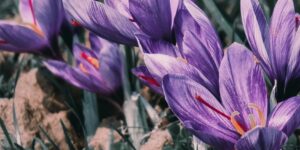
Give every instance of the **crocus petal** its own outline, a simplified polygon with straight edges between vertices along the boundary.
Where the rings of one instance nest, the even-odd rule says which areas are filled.
[[[3,23],[1,23],[0,26],[0,38],[1,40],[0,49],[17,52],[34,52],[38,53],[43,48],[47,47],[47,41],[41,36],[29,28],[19,25],[15,25]]]
[[[170,39],[171,35],[172,28],[173,22],[173,10],[174,8],[176,13],[178,5],[179,4],[179,0],[162,0],[164,1],[158,0],[129,0],[129,9],[132,15],[134,20],[145,33],[152,37],[156,39],[160,39],[165,38]]]
[[[282,132],[278,130],[271,128],[256,128],[248,132],[237,142],[235,146],[236,150],[280,150],[287,139],[287,136]]]
[[[35,24],[36,20],[36,19],[33,6],[33,0],[19,0],[19,9],[20,15],[22,19],[23,22],[31,24]]]
[[[136,36],[138,43],[138,44],[140,48],[143,52],[143,53],[156,54],[163,54],[175,57],[180,57],[179,51],[175,46],[168,42],[161,40],[156,40],[149,37],[145,35],[140,34],[136,35]]]
[[[130,19],[132,19],[132,17],[129,11],[129,0],[105,0],[105,4],[106,4],[111,7],[119,11],[121,14]]]
[[[214,84],[207,78],[196,68],[183,60],[180,60],[183,58],[175,58],[170,56],[159,54],[144,54],[144,60],[147,67],[152,76],[160,83],[163,77],[167,74],[180,74],[185,75],[192,79],[201,84],[207,88],[217,97],[219,97],[219,93],[218,90]]]
[[[50,39],[57,36],[59,32],[64,18],[64,14],[63,5],[61,0],[33,0],[33,3],[34,13],[36,17],[38,24],[43,32],[44,32],[45,36],[49,38]]]
[[[51,60],[44,62],[44,64],[51,72],[57,76],[58,76],[69,82],[71,84],[79,88],[82,88],[90,91],[97,92],[97,88],[98,89],[94,84],[94,80],[96,79],[91,78],[85,74],[80,70],[79,69],[70,67],[69,65],[63,62]]]
[[[113,45],[111,47],[103,48],[100,52],[99,56],[100,60],[99,59],[100,65],[100,69],[99,71],[103,80],[103,84],[105,84],[110,91],[112,92],[116,90],[121,86],[123,78],[122,72],[123,68],[122,69],[123,66],[122,61],[123,63],[122,56],[118,48],[120,47]],[[103,86],[102,85],[98,85],[101,86]]]
[[[222,132],[216,132],[214,128],[211,128],[208,126],[200,124],[197,124],[190,121],[185,121],[183,123],[185,127],[186,128],[190,131],[197,137],[207,144],[209,144],[215,150],[233,150],[234,148],[234,142],[229,140],[225,138]]]
[[[99,54],[101,50],[112,49],[118,49],[119,47],[119,45],[115,43],[102,38],[98,36],[91,32],[89,34],[89,39],[91,47],[92,50],[95,51],[96,54]]]
[[[300,77],[300,41],[300,30],[298,29],[295,36],[294,40],[292,44],[291,51],[291,53],[288,65],[288,73],[286,81],[287,82],[293,78],[295,79]]]
[[[117,11],[110,7],[99,2],[92,0],[84,0],[84,2],[81,0],[63,0],[65,9],[78,23],[100,36],[111,41],[114,41],[118,43],[133,45],[137,45],[135,38],[134,33],[139,33],[138,28],[124,16]]]
[[[223,113],[228,115],[228,113],[218,101],[207,89],[196,82],[184,76],[180,75],[169,74],[164,77],[163,82],[163,89],[166,100],[168,104],[171,109],[176,115],[188,128],[196,130],[198,132],[203,132],[210,135],[216,139],[220,138],[227,141],[234,143],[238,138],[237,132],[236,134],[229,120],[215,111],[211,109],[206,105],[198,101],[197,101],[196,97],[199,96],[207,102],[210,106]],[[199,137],[199,139],[204,140],[202,136]],[[215,141],[216,144],[220,141]],[[212,142],[208,144],[213,144]]]
[[[219,50],[213,51],[211,51],[210,47],[212,46],[208,45],[203,45],[203,44],[197,37],[194,33],[187,31],[184,36],[183,43],[183,47],[182,54],[187,61],[189,63],[199,69],[202,74],[207,78],[209,78],[212,83],[214,84],[216,89],[218,89],[219,85],[218,84],[219,74],[218,70],[219,66],[219,58],[215,58],[214,52],[218,51]],[[222,53],[222,49],[219,49],[221,54]],[[215,63],[214,59],[215,60],[217,61]],[[201,34],[203,33],[198,33]]]
[[[242,20],[247,39],[248,39],[251,48],[256,56],[260,61],[266,72],[269,76],[270,77],[272,76],[270,62],[268,55],[268,52],[266,47],[269,39],[269,33],[268,29],[269,29],[267,22],[262,9],[259,4],[259,0],[241,0],[241,12]]]
[[[253,109],[249,106],[253,104],[263,113],[266,121],[267,111],[267,94],[266,87],[263,76],[262,72],[259,65],[255,61],[255,57],[247,48],[239,44],[235,43],[228,47],[227,53],[223,59],[221,63],[220,70],[220,91],[223,104],[226,109],[231,113],[235,111],[239,112],[241,116],[237,117],[241,124],[248,129],[250,129],[249,115],[249,109]],[[253,111],[251,111],[255,116],[257,124],[265,124],[259,115],[259,111],[254,109]]]
[[[268,126],[272,127],[284,132],[287,136],[290,136],[296,128],[300,126],[300,97],[297,96],[289,99],[278,104],[273,110],[271,114],[268,122]]]
[[[146,66],[142,66],[132,69],[132,73],[139,78],[142,82],[148,86],[153,90],[158,93],[163,94],[162,87],[161,89],[161,84],[153,78],[151,74],[148,70]]]
[[[100,42],[100,40],[101,38],[95,34],[91,32],[89,32],[89,40],[91,49],[92,49],[99,52],[102,48],[102,46]]]
[[[214,62],[214,65],[218,68],[219,65],[223,55],[223,52],[221,46],[220,41],[216,32],[208,18],[205,14],[196,4],[191,1],[184,1],[184,5],[189,14],[189,15],[182,10],[184,12],[180,13],[185,16],[187,19],[183,20],[181,19],[177,20],[177,26],[178,24],[177,30],[181,33],[183,37],[182,44],[182,50],[184,55],[187,55],[187,57],[190,57],[196,53],[202,53],[198,55],[204,55],[210,58],[210,63]],[[180,21],[190,21],[185,23],[180,23]],[[202,44],[201,48],[197,47]],[[193,59],[197,59],[197,55]],[[196,38],[192,41],[191,38]],[[189,37],[184,37],[187,36]],[[204,51],[206,52],[201,52]],[[201,66],[200,64],[199,67]]]
[[[286,75],[286,70],[289,58],[290,53],[291,43],[293,40],[295,33],[295,14],[293,0],[278,0],[274,9],[273,14],[271,19],[270,30],[270,59],[275,76],[278,80],[280,82],[284,82]]]
[[[179,9],[177,13],[176,17],[174,21],[175,25],[174,26],[176,37],[176,42],[180,50],[184,49],[183,48],[183,42],[184,34],[185,32],[190,30],[191,31],[196,31],[197,27],[197,25],[194,20],[193,17],[191,17],[190,13],[185,9]]]

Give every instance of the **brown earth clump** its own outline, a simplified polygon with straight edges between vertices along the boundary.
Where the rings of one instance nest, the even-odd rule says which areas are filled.
[[[164,130],[156,130],[151,133],[150,137],[147,142],[143,145],[141,146],[140,150],[162,150],[165,144],[172,143],[172,138],[169,132],[170,131]]]
[[[25,73],[21,73],[15,90],[15,94],[14,98],[10,99],[0,99],[0,116],[3,120],[8,129],[9,132],[13,139],[17,139],[16,135],[16,130],[14,126],[13,113],[13,102],[15,105],[15,109],[20,136],[22,146],[29,147],[34,137],[40,136],[42,140],[47,141],[47,139],[38,127],[41,126],[61,149],[68,149],[67,143],[65,141],[63,130],[60,124],[61,119],[64,123],[69,133],[73,139],[74,143],[76,143],[76,136],[68,118],[68,110],[62,102],[51,95],[54,95],[53,88],[46,79],[39,74],[37,68]],[[1,129],[0,132],[0,138],[3,142],[5,139]]]

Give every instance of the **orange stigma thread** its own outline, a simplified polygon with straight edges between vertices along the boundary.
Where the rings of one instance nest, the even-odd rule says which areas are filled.
[[[235,116],[241,115],[240,114],[240,113],[236,111],[234,111],[231,115],[230,120],[232,124],[236,130],[240,135],[242,135],[246,132],[245,131],[242,126],[241,126],[235,118]]]
[[[37,25],[33,24],[28,24],[32,29],[34,31],[39,35],[43,37],[46,35],[44,33]]]
[[[138,75],[138,77],[148,82],[149,83],[158,87],[160,87],[160,84],[153,78],[148,76],[142,75]]]
[[[87,55],[86,53],[82,52],[81,55],[81,57],[87,61],[97,69],[101,68],[100,67],[100,64],[98,60],[95,58]]]

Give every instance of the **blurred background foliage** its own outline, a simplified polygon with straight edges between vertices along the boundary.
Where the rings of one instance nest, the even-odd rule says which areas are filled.
[[[112,130],[122,139],[117,142],[112,142],[109,146],[111,150],[126,150],[135,149],[128,135],[127,126],[123,123],[124,117],[121,106],[124,102],[119,98],[113,101],[109,98],[92,95],[86,97],[86,92],[73,87],[62,80],[52,75],[45,68],[41,68],[41,58],[36,56],[29,55],[15,54],[0,52],[0,97],[5,98],[13,98],[17,82],[19,77],[22,72],[27,72],[33,68],[40,68],[38,74],[46,79],[53,88],[52,96],[57,97],[68,107],[60,110],[68,110],[68,117],[80,144],[74,144],[74,138],[69,134],[63,121],[60,121],[60,127],[64,132],[64,140],[67,144],[69,149],[88,149],[87,145],[89,138],[87,134],[88,129],[86,129],[88,125],[84,125],[83,103],[84,99],[97,99],[98,118],[101,126]],[[245,36],[243,32],[240,15],[239,0],[198,0],[197,2],[202,9],[206,12],[218,32],[224,47],[236,41],[247,45]],[[150,91],[145,91],[144,95],[153,108],[160,110],[161,121],[159,125],[151,124],[149,118],[145,118],[150,129],[149,132],[156,127],[156,130],[168,130],[174,142],[165,144],[163,150],[186,150],[193,149],[192,138],[191,134],[184,129],[176,118],[168,108],[162,96]],[[0,19],[4,19],[13,20],[18,19],[18,0],[1,0],[0,5]],[[30,149],[34,149],[35,145],[40,145],[40,149],[58,149],[58,145],[42,127],[39,127],[40,135],[36,135],[32,140],[32,145]],[[18,145],[18,136],[9,134],[6,130],[8,128],[6,122],[0,119],[0,125],[6,138],[0,145],[4,148],[9,149],[26,149],[22,145]],[[260,0],[264,10],[269,17],[276,0]],[[297,12],[300,12],[300,0],[294,0],[296,6]],[[147,143],[151,138],[150,134],[146,134],[142,142]],[[109,141],[114,141],[114,136],[108,133]],[[123,97],[122,91],[120,91],[118,97]],[[61,44],[61,48],[68,47]],[[40,137],[45,137],[46,142]],[[50,110],[56,112],[60,112],[57,110]],[[17,122],[16,117],[13,122]],[[40,81],[45,83],[45,80]]]

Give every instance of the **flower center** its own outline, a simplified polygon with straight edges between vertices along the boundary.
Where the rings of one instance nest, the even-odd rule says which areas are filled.
[[[87,53],[82,52],[81,54],[81,58],[82,58],[88,62],[90,64],[96,69],[99,69],[100,68],[100,64],[98,60],[96,59],[98,58],[95,58],[86,54]],[[85,73],[89,73],[88,72],[86,68],[81,62],[79,65],[80,70]]]
[[[34,31],[39,35],[42,37],[46,36],[45,35],[44,33],[37,25],[33,24],[28,24],[30,28]]]
[[[138,77],[146,81],[150,84],[154,85],[158,87],[160,87],[160,84],[153,78],[148,76],[142,75],[138,75]]]
[[[100,67],[100,64],[97,58],[95,58],[86,54],[87,53],[82,52],[81,54],[82,55],[80,56],[92,65],[97,69],[101,68]]]
[[[237,132],[241,135],[242,135],[247,131],[259,125],[261,126],[265,126],[266,122],[266,120],[263,112],[257,105],[252,103],[248,104],[248,108],[254,110],[258,113],[258,119],[256,119],[254,114],[250,113],[248,115],[250,126],[252,128],[248,129],[235,118],[240,115],[240,112],[236,111],[232,112],[230,116],[221,111],[210,104],[206,101],[200,96],[197,95],[195,98],[196,98],[196,100],[205,106],[218,114],[223,117],[230,121],[233,126]],[[257,123],[256,120],[259,120]]]
[[[75,27],[77,27],[81,26],[79,22],[74,19],[71,20],[71,25]]]

